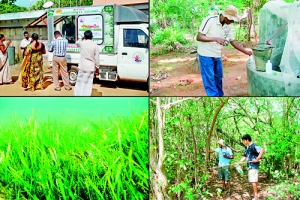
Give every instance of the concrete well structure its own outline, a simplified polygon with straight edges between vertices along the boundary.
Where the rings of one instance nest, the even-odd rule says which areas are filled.
[[[282,0],[275,1],[270,1],[264,5],[260,12],[260,28],[259,32],[260,38],[260,43],[264,43],[272,37],[276,33],[287,23],[287,24],[271,41],[272,45],[274,48],[270,59],[273,65],[273,70],[271,74],[266,74],[266,72],[261,72],[256,70],[257,66],[253,63],[247,62],[248,92],[248,96],[300,96],[300,19],[300,2],[298,1],[291,3],[287,3]]]

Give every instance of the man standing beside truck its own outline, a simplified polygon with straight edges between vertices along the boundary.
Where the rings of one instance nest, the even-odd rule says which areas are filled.
[[[92,31],[88,30],[84,32],[84,37],[80,40],[75,43],[79,47],[80,51],[79,71],[76,83],[74,90],[74,96],[91,96],[92,92],[92,88],[94,76],[95,69],[100,67],[99,66],[99,48],[95,41],[92,40],[93,36]]]
[[[59,85],[58,75],[58,71],[60,68],[60,75],[61,73],[63,83],[66,90],[72,90],[72,88],[69,81],[69,76],[67,66],[66,54],[66,50],[68,45],[68,41],[62,37],[61,33],[59,31],[55,31],[54,34],[55,40],[53,40],[49,46],[48,50],[49,52],[53,52],[52,69],[53,76],[54,90],[58,91],[62,90],[61,89]]]

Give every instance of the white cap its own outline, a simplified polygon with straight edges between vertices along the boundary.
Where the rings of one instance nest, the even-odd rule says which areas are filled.
[[[219,139],[221,140],[218,140],[218,144],[223,145],[221,146],[225,146],[225,141],[223,139]]]

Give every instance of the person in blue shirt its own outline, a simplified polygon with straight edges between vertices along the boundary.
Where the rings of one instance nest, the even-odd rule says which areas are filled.
[[[230,159],[233,159],[233,154],[231,149],[225,145],[225,144],[224,140],[220,139],[218,142],[219,148],[214,149],[209,151],[211,153],[215,152],[218,153],[219,158],[218,169],[218,176],[220,180],[222,180],[223,187],[223,191],[227,190],[226,189],[225,181],[226,183],[227,181],[228,189],[227,194],[231,194],[230,187],[230,172],[229,167],[230,163]]]
[[[248,174],[248,179],[253,189],[254,194],[252,195],[254,196],[253,200],[258,200],[258,188],[257,190],[258,179],[259,161],[262,157],[264,153],[264,151],[261,147],[254,143],[252,143],[252,139],[250,135],[249,134],[245,134],[242,138],[242,141],[243,143],[246,147],[246,149],[241,160],[234,165],[236,168],[236,165],[243,163],[246,159],[247,160]]]

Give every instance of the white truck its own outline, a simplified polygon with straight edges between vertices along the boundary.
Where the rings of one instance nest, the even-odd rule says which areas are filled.
[[[70,78],[70,84],[75,85],[77,78],[80,55],[79,48],[76,46],[75,41],[82,38],[83,34],[87,29],[93,31],[93,40],[99,45],[99,79],[107,81],[128,80],[142,82],[147,82],[149,78],[149,29],[148,16],[141,11],[133,8],[117,5],[99,5],[97,6],[77,7],[59,8],[47,9],[48,45],[54,38],[53,34],[55,30],[60,30],[65,38],[68,39],[69,43],[66,56]],[[51,67],[53,54],[48,51],[48,59]]]

